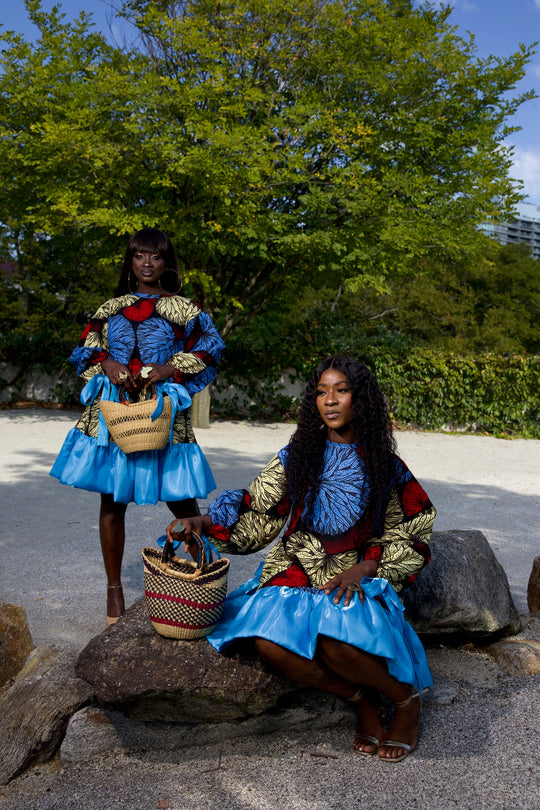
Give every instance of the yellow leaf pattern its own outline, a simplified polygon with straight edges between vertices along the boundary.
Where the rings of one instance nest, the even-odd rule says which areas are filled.
[[[172,296],[170,297],[163,297],[158,300],[156,304],[156,312],[170,322],[179,325],[184,325],[200,314],[201,310],[194,302],[189,299],[178,296]]]
[[[276,507],[287,494],[286,471],[276,455],[250,485],[251,509],[240,514],[236,523],[232,526],[230,538],[227,542],[215,539],[217,546],[225,552],[245,554],[257,551],[265,547],[278,536],[285,523],[286,516],[275,517]],[[383,546],[383,551],[376,575],[387,578],[399,591],[406,579],[421,569],[426,560],[411,546],[418,539],[428,544],[435,513],[434,507],[430,507],[414,517],[407,519],[402,510],[397,492],[393,490],[386,511],[385,528],[382,538],[373,538],[371,545]],[[355,549],[334,553],[328,553],[317,535],[304,530],[294,532],[286,538],[279,539],[266,556],[260,582],[261,587],[293,564],[301,565],[313,587],[323,585],[338,573],[348,569],[359,561],[359,552]]]
[[[407,579],[417,573],[424,565],[424,558],[412,547],[415,542],[420,541],[429,544],[431,534],[436,513],[434,507],[430,506],[411,518],[406,519],[397,493],[394,489],[391,495],[385,516],[384,532],[381,538],[373,538],[371,545],[383,545],[383,552],[378,565],[378,575],[390,581],[399,592]]]
[[[205,363],[194,354],[183,352],[178,352],[168,359],[168,363],[177,370],[187,374],[197,374],[204,370],[206,367]]]
[[[422,567],[424,563],[424,558],[413,549],[410,543],[401,540],[401,541],[388,542],[384,547],[383,554],[378,564],[377,575],[386,579],[399,591],[402,587],[404,582],[411,576],[418,572]]]
[[[324,584],[339,573],[348,569],[358,562],[358,553],[356,549],[336,554],[329,554],[315,535],[307,532],[298,531],[291,535],[285,543],[285,551],[288,557],[300,564],[307,575],[311,584],[316,587]]]
[[[287,482],[285,470],[278,456],[276,454],[266,466],[261,474],[254,479],[250,486],[250,491],[252,499],[252,508],[262,513],[267,512],[281,502],[287,495]]]
[[[215,544],[221,550],[241,554],[248,554],[264,548],[278,536],[286,521],[287,514],[281,515],[270,514],[271,510],[277,506],[287,494],[285,470],[276,455],[250,485],[251,509],[240,515],[234,529],[229,542],[223,542],[216,539]]]

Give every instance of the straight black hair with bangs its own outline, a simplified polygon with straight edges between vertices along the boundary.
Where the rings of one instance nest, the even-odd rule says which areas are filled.
[[[166,268],[161,279],[161,284],[164,291],[171,293],[181,293],[181,285],[175,252],[171,240],[165,232],[155,228],[145,227],[132,235],[129,241],[124,258],[116,293],[116,297],[132,292],[129,283],[129,275],[132,269],[132,262],[134,254],[138,252],[150,252],[155,253],[164,259]]]

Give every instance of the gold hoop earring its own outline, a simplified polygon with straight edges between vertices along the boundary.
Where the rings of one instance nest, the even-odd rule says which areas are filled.
[[[179,275],[178,271],[171,268],[166,268],[164,272],[170,272],[175,274],[178,280],[178,287],[176,291],[172,292],[166,291],[162,288],[161,284],[161,280],[158,281],[161,292],[164,294],[176,295],[182,293],[182,286]]]
[[[134,294],[138,286],[138,279],[134,290],[133,291],[131,281],[132,275],[132,270],[129,270],[128,275],[127,281],[128,289],[131,294]]]

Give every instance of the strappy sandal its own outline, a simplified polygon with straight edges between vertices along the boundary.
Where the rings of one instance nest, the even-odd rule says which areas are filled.
[[[374,756],[377,752],[381,742],[377,737],[358,731],[358,727],[359,723],[357,722],[355,734],[355,738],[353,744],[354,751],[361,756],[368,757]],[[350,702],[357,703],[365,696],[365,689],[359,689],[352,697],[348,699]],[[375,747],[373,751],[365,751],[357,748],[357,744],[363,742],[373,744]]]
[[[363,733],[356,732],[356,735],[353,744],[354,752],[360,756],[371,757],[376,755],[381,744],[380,740],[374,736]],[[375,747],[373,751],[367,751],[357,747],[357,743],[361,743],[363,742],[373,744]]]
[[[106,626],[108,627],[114,625],[118,620],[121,616],[113,617],[106,615]],[[116,585],[108,585],[107,588],[108,592],[110,590],[118,589],[122,590],[122,584]],[[122,594],[123,597],[123,591]]]
[[[405,753],[397,757],[393,757],[379,756],[379,760],[387,762],[396,763],[407,757],[415,748],[417,744],[417,740],[413,744],[409,744],[384,738],[380,745],[379,750],[386,748],[390,748],[395,747],[405,749]],[[395,703],[395,708],[405,708],[416,698],[420,699],[420,693],[414,688],[412,688],[409,697],[403,701]]]

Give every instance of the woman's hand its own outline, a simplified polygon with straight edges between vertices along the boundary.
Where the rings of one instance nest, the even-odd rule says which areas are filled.
[[[187,518],[175,519],[167,526],[166,532],[167,538],[171,541],[180,541],[185,543],[184,549],[185,553],[191,553],[195,559],[197,555],[197,548],[196,544],[192,538],[192,531],[199,535],[206,534],[211,530],[212,522],[209,515],[199,516],[201,515]],[[183,526],[183,531],[178,529],[179,525]]]
[[[373,560],[365,560],[340,573],[334,577],[324,585],[320,586],[319,590],[324,590],[327,595],[331,594],[336,588],[338,589],[333,603],[338,605],[345,593],[344,606],[348,606],[355,592],[358,592],[360,601],[363,603],[364,599],[364,594],[360,584],[363,577],[375,577],[377,570],[377,563]]]
[[[171,364],[159,364],[150,363],[145,364],[137,376],[137,381],[139,385],[146,389],[150,386],[160,381],[168,379],[175,373],[176,369]],[[144,369],[146,372],[144,375],[141,373]]]
[[[137,389],[137,387],[134,379],[128,367],[122,363],[111,358],[107,358],[101,362],[103,370],[113,385],[125,385],[129,392]]]

